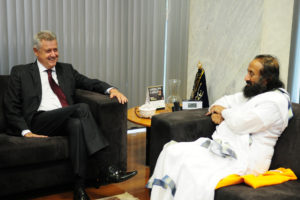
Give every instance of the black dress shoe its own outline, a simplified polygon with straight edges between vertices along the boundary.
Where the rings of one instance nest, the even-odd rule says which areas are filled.
[[[84,189],[85,188],[79,187],[75,189],[74,192],[74,198],[72,199],[77,200],[90,200],[90,199],[86,193]]]
[[[108,169],[108,171],[105,178],[107,183],[117,183],[125,181],[131,178],[137,174],[137,171],[135,170],[130,172],[126,172],[121,170],[114,166],[109,166]]]

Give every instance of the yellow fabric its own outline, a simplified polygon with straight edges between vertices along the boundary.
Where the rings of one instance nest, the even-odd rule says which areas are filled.
[[[293,171],[291,169],[279,168],[276,170],[267,171],[266,173],[258,176],[251,175],[247,175],[243,176],[244,180],[244,182],[254,188],[256,188],[264,186],[274,185],[278,184],[291,180],[297,180],[297,178]]]
[[[255,188],[272,185],[278,184],[291,180],[297,180],[297,177],[291,169],[287,168],[278,168],[278,169],[265,172],[265,173],[258,176],[252,175],[252,174],[241,176],[233,174],[228,176],[223,179],[217,184],[216,189],[227,186],[241,183],[243,182],[252,187]]]
[[[238,175],[234,174],[230,175],[226,177],[221,180],[220,180],[215,189],[216,189],[227,186],[232,185],[239,184],[244,182],[242,177]]]

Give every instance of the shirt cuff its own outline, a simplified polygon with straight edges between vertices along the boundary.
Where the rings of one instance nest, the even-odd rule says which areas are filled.
[[[110,94],[110,90],[114,88],[115,87],[112,87],[108,88],[105,92],[105,94]]]
[[[31,132],[31,131],[27,129],[28,130],[24,130],[21,132],[22,136],[25,136],[26,134]]]

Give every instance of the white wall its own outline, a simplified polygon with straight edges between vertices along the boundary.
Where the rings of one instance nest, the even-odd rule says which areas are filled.
[[[243,0],[239,1],[233,0],[209,0],[190,0],[190,16],[188,66],[187,97],[188,98],[192,90],[194,79],[197,69],[198,60],[202,63],[206,73],[207,86],[210,104],[225,94],[230,94],[241,90],[245,84],[244,79],[249,62],[258,54],[272,54],[279,58],[281,65],[281,78],[285,85],[287,84],[292,18],[294,0]]]

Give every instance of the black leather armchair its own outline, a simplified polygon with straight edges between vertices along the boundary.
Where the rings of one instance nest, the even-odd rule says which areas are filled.
[[[5,199],[10,195],[54,186],[65,185],[73,182],[73,175],[68,153],[68,138],[63,136],[58,136],[46,138],[29,138],[12,136],[6,134],[6,120],[4,116],[3,103],[3,96],[6,90],[9,76],[0,75],[0,80],[0,199]],[[119,104],[116,99],[110,99],[108,96],[92,92],[81,90],[76,91],[76,101],[89,104],[96,121],[110,143],[109,147],[103,150],[101,163],[97,164],[95,159],[89,159],[88,179],[92,180],[98,175],[99,171],[97,166],[106,163],[117,165],[121,169],[126,170],[127,166],[127,104]]]

